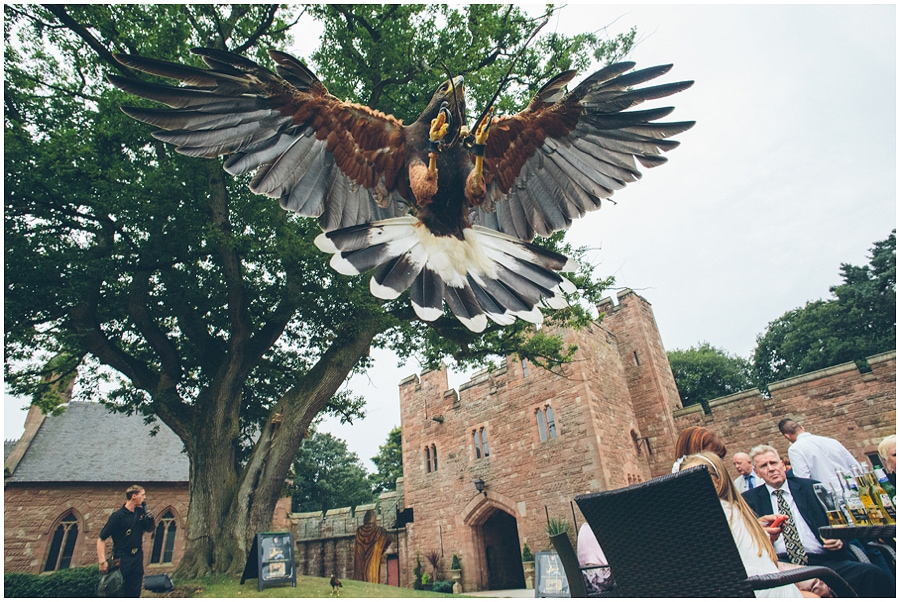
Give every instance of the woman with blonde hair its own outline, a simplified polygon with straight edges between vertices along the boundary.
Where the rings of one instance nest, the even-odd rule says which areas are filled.
[[[877,449],[878,455],[881,460],[881,464],[891,483],[896,487],[896,435],[890,435],[882,440],[879,444]]]
[[[701,452],[686,457],[680,462],[679,470],[700,465],[707,466],[721,504],[729,524],[736,545],[748,576],[774,573],[778,571],[777,558],[774,548],[767,532],[763,529],[754,513],[740,494],[729,477],[724,462],[717,454],[710,452]],[[794,583],[774,588],[755,591],[756,597],[819,597],[808,592],[802,592]]]

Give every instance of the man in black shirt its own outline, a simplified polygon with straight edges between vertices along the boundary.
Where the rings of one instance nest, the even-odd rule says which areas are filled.
[[[146,496],[145,489],[137,485],[133,485],[126,490],[126,503],[113,513],[100,533],[97,542],[97,550],[101,573],[106,574],[110,568],[106,558],[106,549],[105,540],[112,536],[113,544],[113,560],[119,562],[124,580],[122,596],[127,597],[140,597],[143,578],[143,556],[142,551],[143,533],[152,531],[154,527],[154,517],[147,512],[145,500]]]

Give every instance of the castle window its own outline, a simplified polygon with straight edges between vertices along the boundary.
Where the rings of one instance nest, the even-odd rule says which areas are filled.
[[[489,456],[489,451],[487,435],[487,430],[483,426],[472,431],[475,451],[475,459],[486,458]]]
[[[641,365],[640,360],[638,354],[637,350],[633,351],[633,355],[636,367]]]
[[[176,530],[177,528],[175,518],[171,510],[167,510],[160,518],[155,531],[150,564],[171,563],[173,558]]]
[[[432,472],[436,472],[438,467],[437,460],[437,455],[436,446],[432,443],[430,447],[426,445],[425,450],[425,454],[426,472],[430,473]]]
[[[557,431],[555,423],[554,414],[551,406],[548,404],[543,407],[536,408],[536,419],[540,441],[546,441],[549,439],[555,439],[557,435]]]
[[[548,429],[548,435],[550,439],[556,438],[556,429],[553,410],[550,405],[547,405],[545,409],[547,423]]]
[[[44,571],[54,571],[69,568],[78,533],[77,519],[73,513],[70,512],[62,518],[53,533],[53,537],[44,569]]]
[[[527,377],[528,375],[527,363],[525,359],[521,359],[521,364],[523,372],[523,377]]]

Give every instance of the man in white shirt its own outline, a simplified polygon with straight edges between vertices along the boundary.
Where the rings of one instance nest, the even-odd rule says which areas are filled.
[[[766,485],[748,491],[742,495],[752,510],[759,516],[783,514],[789,517],[779,528],[763,527],[772,535],[780,535],[773,544],[780,561],[803,565],[825,566],[834,570],[847,581],[860,597],[895,597],[895,579],[873,564],[859,562],[845,552],[843,540],[835,539],[823,539],[818,534],[819,527],[828,526],[827,515],[816,497],[813,487],[815,481],[805,478],[787,477],[784,465],[775,449],[767,445],[758,445],[750,451],[755,470]]]
[[[755,473],[750,456],[744,452],[739,452],[733,455],[733,464],[739,475],[733,482],[739,493],[742,493],[763,483]]]
[[[788,455],[792,465],[794,477],[809,478],[823,483],[827,483],[836,478],[834,470],[838,468],[852,474],[852,469],[858,462],[842,444],[835,439],[810,434],[798,423],[791,419],[787,418],[780,421],[778,425],[780,431],[791,443],[788,449]]]

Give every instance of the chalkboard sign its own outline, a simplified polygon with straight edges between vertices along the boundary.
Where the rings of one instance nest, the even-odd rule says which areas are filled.
[[[291,532],[277,533],[258,533],[255,537],[240,581],[242,585],[248,578],[258,578],[258,592],[267,587],[289,583],[296,588],[296,578],[293,540]]]
[[[535,554],[535,597],[570,597],[569,585],[560,559],[557,553],[553,551],[540,551]]]

